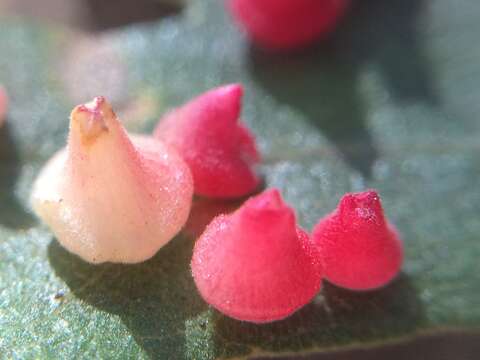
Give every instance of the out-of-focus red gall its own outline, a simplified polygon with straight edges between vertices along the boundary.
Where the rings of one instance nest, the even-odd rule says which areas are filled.
[[[227,5],[234,17],[247,32],[253,41],[265,48],[280,50],[288,50],[306,46],[327,34],[333,29],[350,4],[350,0],[229,0]]]

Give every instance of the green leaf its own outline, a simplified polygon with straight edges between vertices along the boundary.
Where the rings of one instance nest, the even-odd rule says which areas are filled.
[[[13,97],[7,124],[0,131],[0,353],[9,358],[117,358],[214,359],[266,354],[303,353],[385,343],[422,333],[436,333],[447,329],[480,330],[479,290],[480,226],[479,152],[480,72],[478,39],[480,3],[470,1],[360,0],[331,39],[308,51],[293,55],[275,55],[252,48],[228,17],[219,1],[195,0],[179,15],[155,23],[136,25],[87,38],[63,29],[9,19],[0,20],[0,79]],[[389,217],[402,232],[407,256],[402,275],[384,290],[356,294],[327,284],[313,302],[285,321],[259,326],[228,319],[206,305],[198,295],[189,271],[194,235],[222,205],[197,202],[188,229],[158,253],[152,260],[136,265],[90,265],[65,251],[28,210],[28,195],[34,177],[47,158],[65,142],[70,108],[98,92],[112,99],[129,128],[146,132],[152,129],[161,113],[212,87],[229,82],[242,82],[246,89],[243,118],[256,133],[264,158],[265,185],[279,187],[289,203],[297,209],[300,223],[309,230],[319,218],[333,209],[343,193],[371,187],[379,189]]]

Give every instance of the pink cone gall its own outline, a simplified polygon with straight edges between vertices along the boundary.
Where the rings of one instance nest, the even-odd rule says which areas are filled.
[[[229,85],[214,89],[194,99],[185,105],[166,115],[160,122],[155,131],[154,136],[169,145],[176,148],[189,166],[194,179],[195,194],[215,198],[232,198],[244,196],[254,191],[260,181],[253,168],[259,161],[259,157],[253,136],[239,121],[243,91],[241,85]]]
[[[287,50],[305,46],[316,40],[332,30],[340,17],[344,14],[351,0],[229,0],[228,4],[232,14],[252,38],[256,42],[264,47],[279,50]]]
[[[187,220],[192,200],[193,183],[188,167],[177,153],[153,138],[128,135],[104,98],[98,97],[91,103],[75,107],[71,115],[70,130],[67,147],[52,158],[36,180],[32,194],[32,204],[36,212],[50,227],[62,245],[85,260],[94,263],[110,262],[135,263],[149,259],[180,230]]]
[[[341,200],[337,209],[318,223],[313,232],[313,240],[318,246],[323,266],[325,278],[335,285],[354,290],[369,290],[384,286],[394,278],[400,271],[403,259],[403,248],[398,233],[385,217],[383,211],[379,195],[374,191],[365,191],[367,192],[346,194]]]
[[[294,211],[282,201],[278,190],[270,190],[246,201],[244,205],[232,214],[218,216],[208,226],[195,245],[191,266],[194,279],[202,297],[215,308],[232,318],[257,323],[271,322],[285,318],[309,302],[319,290],[321,283],[321,271],[315,255],[316,249],[306,233],[297,226]]]

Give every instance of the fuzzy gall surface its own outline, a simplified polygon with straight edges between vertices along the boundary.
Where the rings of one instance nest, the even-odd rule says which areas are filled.
[[[354,290],[369,290],[381,287],[390,282],[400,271],[403,260],[403,250],[402,243],[396,230],[385,218],[379,195],[374,191],[346,194],[341,200],[337,209],[318,223],[314,229],[312,237],[318,247],[326,279],[335,285]]]
[[[278,190],[272,189],[248,200],[240,209],[230,215],[220,215],[211,222],[196,243],[191,264],[194,280],[203,298],[210,304],[221,312],[233,318],[256,323],[272,322],[287,317],[309,302],[319,290],[321,285],[321,269],[316,259],[315,248],[308,235],[297,226],[294,211],[284,203]]]
[[[242,85],[234,84],[216,88],[201,95],[179,108],[174,110],[161,119],[154,133],[156,138],[176,148],[189,166],[194,179],[195,194],[213,198],[232,198],[241,197],[253,192],[260,183],[260,178],[256,173],[254,167],[260,160],[254,137],[250,132],[239,120],[243,90]]]

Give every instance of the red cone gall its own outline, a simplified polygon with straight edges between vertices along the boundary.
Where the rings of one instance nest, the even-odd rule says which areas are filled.
[[[318,246],[324,271],[324,275],[327,280],[336,285],[353,290],[369,290],[384,286],[389,282],[399,273],[403,259],[403,248],[398,233],[385,217],[379,195],[374,191],[365,191],[367,192],[346,194],[341,200],[337,209],[319,222],[314,229],[312,239]]]
[[[294,211],[284,203],[278,190],[272,189],[246,201],[243,206],[230,215],[222,215],[215,218],[208,226],[196,243],[191,264],[194,280],[203,298],[210,304],[221,312],[233,318],[256,323],[264,323],[282,319],[290,315],[310,301],[319,290],[321,283],[321,271],[317,260],[316,249],[306,233],[297,226]]]
[[[243,90],[241,85],[234,84],[220,87],[212,90],[194,99],[185,105],[166,115],[160,122],[155,131],[154,136],[177,150],[190,167],[194,180],[195,194],[213,198],[232,198],[241,197],[253,192],[259,184],[260,180],[253,168],[260,160],[253,135],[239,120]]]
[[[345,12],[351,0],[229,0],[228,6],[235,19],[239,22],[256,43],[264,47],[279,50],[287,50],[306,46],[329,32],[333,29],[339,19]]]

